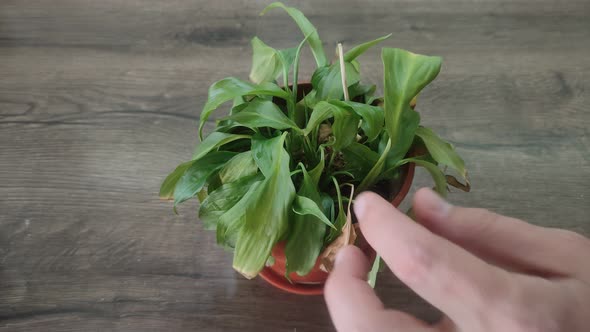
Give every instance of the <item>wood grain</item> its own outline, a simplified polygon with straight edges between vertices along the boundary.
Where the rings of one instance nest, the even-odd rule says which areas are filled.
[[[181,207],[181,216],[173,216],[170,205],[157,199],[158,186],[167,172],[189,156],[196,139],[196,124],[209,84],[226,76],[247,77],[250,64],[249,39],[256,35],[275,47],[294,46],[303,36],[279,10],[257,17],[267,1],[112,1],[16,1],[0,1],[0,331],[163,331],[331,331],[332,327],[321,297],[300,297],[282,293],[259,280],[245,281],[231,269],[231,255],[215,246],[214,234],[204,232],[196,217],[196,203]],[[393,1],[380,0],[362,1],[289,1],[303,10],[318,28],[328,50],[343,40],[345,47],[389,33],[394,36],[384,44],[445,57],[441,77],[421,95],[419,105],[425,123],[454,143],[466,160],[472,178],[473,193],[450,195],[456,204],[485,207],[541,225],[566,228],[590,235],[590,160],[590,112],[590,12],[587,1]],[[406,310],[428,320],[435,320],[438,313],[385,273],[378,280],[378,293],[389,306]],[[382,82],[379,50],[372,50],[361,59],[364,81]],[[314,62],[306,50],[301,77],[309,78]],[[415,186],[430,185],[425,174],[419,172]]]

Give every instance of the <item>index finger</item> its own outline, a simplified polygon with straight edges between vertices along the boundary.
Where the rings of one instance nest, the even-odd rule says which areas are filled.
[[[485,307],[495,299],[502,300],[511,285],[509,272],[490,265],[452,243],[432,233],[422,226],[416,223],[379,196],[373,193],[363,193],[358,196],[355,202],[355,211],[364,236],[371,245],[381,256],[397,277],[423,298],[444,312],[452,319],[464,318],[466,312],[470,313]]]

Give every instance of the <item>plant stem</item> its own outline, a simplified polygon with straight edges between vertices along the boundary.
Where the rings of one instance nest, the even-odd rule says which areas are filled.
[[[346,77],[345,64],[343,56],[344,56],[343,51],[342,43],[338,43],[338,48],[341,76],[342,86],[344,95],[344,99],[345,101],[349,101],[349,94],[346,82]]]
[[[334,161],[336,155],[336,151],[334,150],[332,150],[330,158],[328,165],[328,171],[330,170]]]

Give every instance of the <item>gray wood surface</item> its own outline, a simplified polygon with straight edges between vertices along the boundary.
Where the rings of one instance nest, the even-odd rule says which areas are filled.
[[[284,13],[274,11],[261,18],[257,15],[267,1],[159,1],[5,0],[0,2],[0,331],[331,331],[332,327],[322,298],[293,296],[270,287],[261,280],[246,281],[231,269],[231,255],[215,246],[214,233],[204,232],[196,217],[196,202],[182,207],[180,216],[173,215],[170,204],[157,198],[160,181],[177,164],[189,157],[196,139],[196,123],[210,83],[227,76],[247,77],[250,61],[249,39],[256,35],[275,47],[294,46],[303,37]],[[590,235],[590,138],[590,4],[586,1],[467,1],[328,1],[289,1],[307,13],[330,49],[339,41],[349,46],[392,32],[394,36],[384,44],[445,57],[440,78],[422,94],[418,104],[425,123],[454,143],[466,160],[474,187],[471,194],[453,193],[449,198],[456,204],[485,207],[541,225],[566,228]],[[387,304],[433,321],[438,313],[385,273],[378,280],[377,291]],[[383,80],[378,49],[361,58],[365,82]],[[301,77],[310,77],[313,61],[306,50]],[[429,184],[426,174],[419,172],[415,187]]]

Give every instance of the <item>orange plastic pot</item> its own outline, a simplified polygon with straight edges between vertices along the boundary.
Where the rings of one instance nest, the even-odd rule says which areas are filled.
[[[307,275],[303,276],[293,273],[288,274],[291,281],[285,278],[286,270],[286,259],[284,251],[284,243],[278,243],[273,249],[271,254],[275,260],[273,266],[265,267],[259,274],[260,277],[275,287],[290,293],[302,295],[322,295],[325,282],[329,274],[320,269],[320,259],[318,258],[314,267]],[[394,206],[398,207],[409,192],[413,180],[415,168],[415,164],[411,163],[405,165],[401,185],[394,189],[396,192],[391,201]],[[358,241],[357,245],[367,256],[372,261],[375,257],[375,251],[364,241]]]

